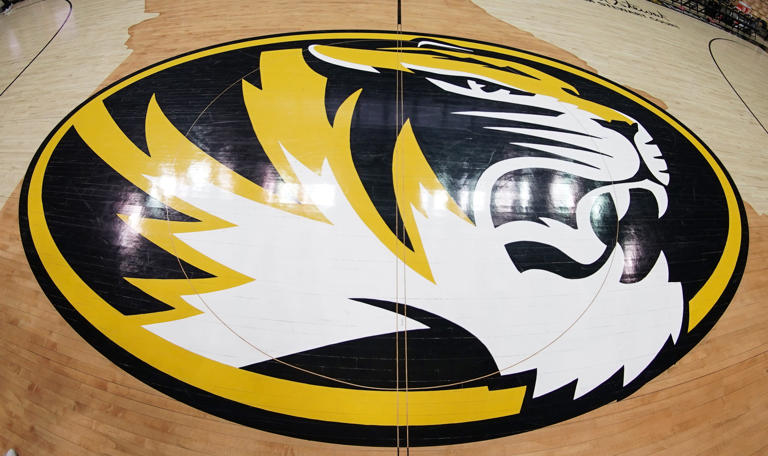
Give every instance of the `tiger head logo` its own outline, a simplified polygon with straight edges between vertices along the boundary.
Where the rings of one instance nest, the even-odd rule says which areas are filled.
[[[407,390],[414,394],[477,388],[517,388],[526,397],[514,423],[494,421],[498,431],[472,439],[512,433],[533,427],[523,417],[543,413],[536,404],[557,398],[570,405],[584,398],[606,402],[649,380],[690,343],[694,329],[739,280],[732,279],[702,305],[702,287],[690,274],[703,274],[704,282],[717,268],[730,267],[729,278],[739,275],[718,256],[686,270],[703,242],[714,242],[717,252],[740,247],[727,239],[734,228],[730,184],[702,144],[648,102],[595,76],[542,57],[454,39],[414,36],[398,40],[387,34],[346,40],[318,37],[217,51],[184,61],[108,93],[76,110],[49,147],[50,161],[78,152],[107,165],[113,177],[145,199],[142,204],[114,203],[101,214],[119,235],[109,239],[125,259],[144,244],[170,255],[161,278],[145,272],[131,275],[116,265],[119,285],[142,299],[109,302],[137,332],[231,371],[327,388],[379,392]],[[714,183],[720,193],[711,202],[719,239],[692,239],[688,247],[678,242],[685,221],[705,219],[684,192]],[[218,87],[186,91],[183,100],[158,75],[193,66],[207,58],[221,59],[200,68],[229,75]],[[40,192],[49,212],[66,205],[55,199],[74,183],[49,178]],[[426,420],[424,443],[443,437],[438,423]],[[249,48],[248,64],[233,54]],[[34,165],[26,187],[34,189]],[[161,261],[148,259],[148,271]],[[451,424],[478,420],[457,418]]]

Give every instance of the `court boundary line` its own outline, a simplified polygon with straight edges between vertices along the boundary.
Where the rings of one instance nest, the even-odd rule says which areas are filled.
[[[715,41],[719,40],[728,41],[741,45],[741,43],[731,39],[717,37],[719,38],[714,38],[709,41],[708,46],[709,52],[713,62],[717,68],[723,78],[728,84],[734,93],[739,99],[748,111],[757,122],[766,134],[768,134],[768,130],[765,126],[752,110],[724,73],[717,61],[715,57],[712,49],[712,45]]]
[[[64,20],[61,24],[58,29],[48,41],[40,50],[13,79],[0,93],[0,96],[4,95],[6,92],[22,75],[36,60],[46,49],[51,43],[59,34],[63,28],[68,22],[71,16],[73,8],[72,4],[70,0],[65,0],[69,7],[66,18]]]

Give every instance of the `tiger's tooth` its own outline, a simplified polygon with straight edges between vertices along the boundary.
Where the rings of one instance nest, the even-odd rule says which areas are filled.
[[[643,181],[647,184],[642,187],[650,191],[654,196],[657,204],[658,212],[658,218],[660,218],[665,214],[668,207],[668,197],[665,188],[658,184],[647,181]]]
[[[658,210],[657,217],[660,218],[665,214],[668,208],[668,197],[665,188],[658,184],[647,180],[631,184],[618,184],[611,187],[610,193],[613,198],[614,203],[616,207],[618,221],[622,219],[627,213],[630,203],[630,191],[633,189],[643,189],[649,191],[655,198]]]
[[[657,203],[658,207],[658,218],[661,218],[665,214],[668,207],[668,196],[666,192],[662,189],[657,189],[652,192],[656,198]]]
[[[629,188],[622,186],[617,186],[612,189],[611,193],[616,207],[617,215],[618,220],[621,220],[626,214],[629,208],[630,202],[630,193]]]

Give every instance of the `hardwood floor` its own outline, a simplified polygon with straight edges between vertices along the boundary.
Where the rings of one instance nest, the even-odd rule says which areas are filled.
[[[63,0],[31,1],[16,3],[10,15],[0,15],[0,32],[3,44],[0,48],[0,84],[4,92],[0,101],[4,111],[0,123],[0,204],[5,204],[22,177],[34,152],[61,118],[91,94],[104,79],[131,52],[123,45],[129,37],[129,27],[153,15],[144,13],[143,2],[120,2],[118,6],[110,2],[91,1],[78,4],[59,34],[51,42],[44,52],[32,62],[34,57],[53,36],[69,14],[69,3]],[[7,87],[28,63],[28,68],[11,86]]]
[[[749,234],[749,254],[739,289],[718,323],[687,355],[625,399],[608,404],[571,419],[520,434],[485,441],[409,449],[414,455],[572,455],[595,454],[638,455],[768,455],[768,319],[765,296],[768,289],[768,134],[761,125],[768,125],[768,54],[698,21],[642,0],[629,2],[644,10],[643,16],[605,6],[606,1],[558,0],[417,0],[403,2],[403,30],[454,36],[504,45],[551,57],[591,71],[645,95],[687,126],[709,146],[731,175],[746,206]],[[345,446],[287,437],[243,426],[193,408],[136,379],[91,347],[55,310],[29,266],[19,232],[20,182],[39,145],[64,117],[91,94],[140,69],[183,53],[237,39],[314,30],[395,30],[395,1],[333,1],[293,2],[278,0],[221,2],[152,0],[119,2],[72,0],[72,15],[58,36],[0,98],[0,239],[0,451],[14,446],[20,455],[229,455],[254,454],[277,455],[396,454],[396,448]],[[7,16],[0,16],[0,86],[5,87],[58,29],[70,7],[64,0],[24,0]],[[647,18],[659,10],[667,24]]]

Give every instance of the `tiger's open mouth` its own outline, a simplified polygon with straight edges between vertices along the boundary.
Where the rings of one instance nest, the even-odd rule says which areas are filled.
[[[662,248],[661,231],[656,227],[666,212],[667,199],[662,187],[649,181],[619,184],[601,183],[564,175],[556,171],[537,169],[510,173],[502,177],[494,186],[491,211],[494,227],[521,222],[533,223],[542,234],[536,236],[537,240],[513,240],[505,245],[510,258],[520,272],[532,269],[546,270],[566,278],[579,279],[595,274],[609,259],[614,248],[618,245],[624,251],[624,271],[621,278],[621,283],[635,283],[646,277],[657,260]],[[577,252],[562,242],[567,239],[579,244],[581,249]],[[531,191],[537,187],[545,191]],[[567,186],[567,193],[561,190]],[[574,252],[572,257],[566,252]],[[597,257],[593,262],[588,260]]]

